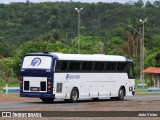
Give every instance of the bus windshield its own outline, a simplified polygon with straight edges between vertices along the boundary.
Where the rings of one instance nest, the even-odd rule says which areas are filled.
[[[23,69],[50,69],[51,67],[52,61],[52,57],[48,56],[25,56],[23,61],[22,68]]]

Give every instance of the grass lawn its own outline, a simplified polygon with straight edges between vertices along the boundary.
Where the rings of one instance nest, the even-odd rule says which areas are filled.
[[[148,88],[135,88],[135,94],[160,94],[160,92],[155,92],[151,93],[153,92],[148,92]]]
[[[135,88],[135,92],[138,93],[147,93],[148,92],[148,88]]]

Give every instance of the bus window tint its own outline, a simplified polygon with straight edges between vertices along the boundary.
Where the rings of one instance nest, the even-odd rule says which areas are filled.
[[[67,70],[68,62],[66,61],[57,61],[56,66],[56,71],[63,71]]]
[[[82,69],[83,71],[92,70],[93,62],[83,62]]]
[[[104,62],[96,62],[94,66],[94,70],[96,71],[100,71],[104,70]]]
[[[133,79],[134,77],[134,75],[133,64],[128,64],[128,77],[129,79]]]
[[[69,66],[69,70],[73,71],[77,71],[80,70],[80,62],[70,62]]]
[[[116,69],[116,67],[117,63],[111,62],[107,62],[105,70],[109,72],[115,71]]]
[[[120,72],[126,72],[126,68],[127,64],[125,63],[118,63],[117,67],[117,71]]]
[[[56,71],[62,70],[61,69],[62,62],[61,61],[57,61],[56,64]]]

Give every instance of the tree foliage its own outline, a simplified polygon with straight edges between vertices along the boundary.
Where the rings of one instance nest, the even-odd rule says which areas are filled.
[[[0,72],[0,79],[6,82],[8,82],[12,80],[13,77],[14,79],[13,65],[13,59],[7,58],[2,58],[4,59],[0,59],[0,69],[1,67]]]
[[[69,2],[56,2],[34,3],[27,1],[26,3],[22,3],[0,4],[0,60],[10,59],[15,62],[10,67],[17,76],[19,70],[22,57],[24,54],[32,52],[54,52],[73,53],[77,53],[78,43],[77,33],[78,31],[78,20],[77,11],[74,9],[84,7],[80,14],[81,16],[80,20],[81,24],[80,30],[81,32],[80,45],[80,49],[81,53],[86,54],[94,54],[98,53],[103,54],[114,54],[123,55],[135,61],[137,77],[139,74],[140,42],[142,35],[142,24],[138,19],[148,19],[145,23],[144,31],[145,61],[145,68],[149,66],[156,66],[159,64],[160,42],[160,20],[159,22],[160,14],[160,2],[156,1],[152,3],[148,1],[146,4],[141,0],[133,3],[129,2],[125,4],[116,3],[91,3]],[[128,27],[129,24],[133,27]]]

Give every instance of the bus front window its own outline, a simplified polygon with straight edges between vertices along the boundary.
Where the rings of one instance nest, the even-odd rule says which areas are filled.
[[[128,67],[128,75],[129,79],[133,79],[134,77],[134,73],[133,64],[129,64]]]

